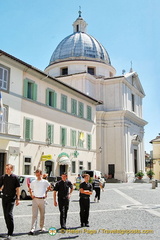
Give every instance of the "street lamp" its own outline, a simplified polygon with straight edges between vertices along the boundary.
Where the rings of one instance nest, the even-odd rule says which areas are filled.
[[[153,166],[153,161],[152,160],[154,159],[150,158],[149,157],[150,161],[150,173],[151,173],[151,169]],[[152,179],[152,175],[150,174],[150,181]]]

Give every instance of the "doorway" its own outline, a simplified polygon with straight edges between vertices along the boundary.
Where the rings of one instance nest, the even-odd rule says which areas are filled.
[[[134,165],[135,175],[137,172],[137,151],[138,150],[134,149]]]
[[[108,175],[111,177],[109,178],[114,178],[115,170],[115,164],[109,164],[108,167]]]
[[[53,162],[51,161],[46,161],[45,164],[46,173],[47,173],[49,177],[51,174],[54,175],[54,172],[52,172],[53,167],[52,169]]]
[[[62,173],[66,172],[67,174],[67,165],[60,165],[60,175],[61,177]]]
[[[4,174],[4,170],[5,158],[6,153],[0,153],[0,176]]]

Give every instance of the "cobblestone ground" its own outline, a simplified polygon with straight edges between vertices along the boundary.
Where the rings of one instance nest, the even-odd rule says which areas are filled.
[[[32,201],[28,200],[22,201],[18,207],[14,206],[14,213],[15,229],[13,239],[25,240],[40,239],[47,240],[70,239],[85,240],[83,239],[116,240],[153,240],[160,239],[160,186],[153,190],[150,183],[120,183],[118,184],[106,184],[104,192],[101,192],[101,198],[100,203],[95,203],[94,200],[95,191],[91,197],[90,218],[90,228],[80,228],[79,212],[78,191],[74,190],[71,198],[67,221],[67,229],[65,232],[59,231],[53,236],[49,234],[48,229],[55,230],[51,228],[59,229],[59,208],[53,206],[53,202],[52,191],[48,195],[46,210],[46,227],[47,231],[44,233],[40,233],[37,228],[37,233],[33,236],[28,235],[31,225],[31,216]],[[0,202],[0,239],[4,239],[4,235],[6,231],[1,204],[1,199]],[[53,230],[52,234],[54,234]]]

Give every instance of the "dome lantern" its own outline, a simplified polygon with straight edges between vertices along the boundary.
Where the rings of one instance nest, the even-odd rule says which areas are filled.
[[[84,32],[85,34],[86,30],[87,24],[83,19],[81,16],[81,12],[79,9],[79,16],[73,24],[73,30],[74,34],[76,32]]]

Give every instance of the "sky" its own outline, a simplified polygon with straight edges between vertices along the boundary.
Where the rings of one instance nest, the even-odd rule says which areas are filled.
[[[78,17],[79,6],[81,7],[82,17],[88,24],[87,29],[87,33],[97,39],[106,49],[110,57],[112,66],[117,70],[116,76],[121,75],[123,70],[129,73],[132,61],[132,70],[137,72],[146,95],[143,101],[143,117],[148,123],[145,127],[145,132],[144,139],[145,149],[148,153],[152,150],[152,146],[149,142],[157,136],[160,132],[160,75],[159,77],[160,64],[160,0],[69,0],[0,0],[0,49],[43,71],[47,66],[53,52],[59,43],[67,36],[73,33],[73,23]]]

